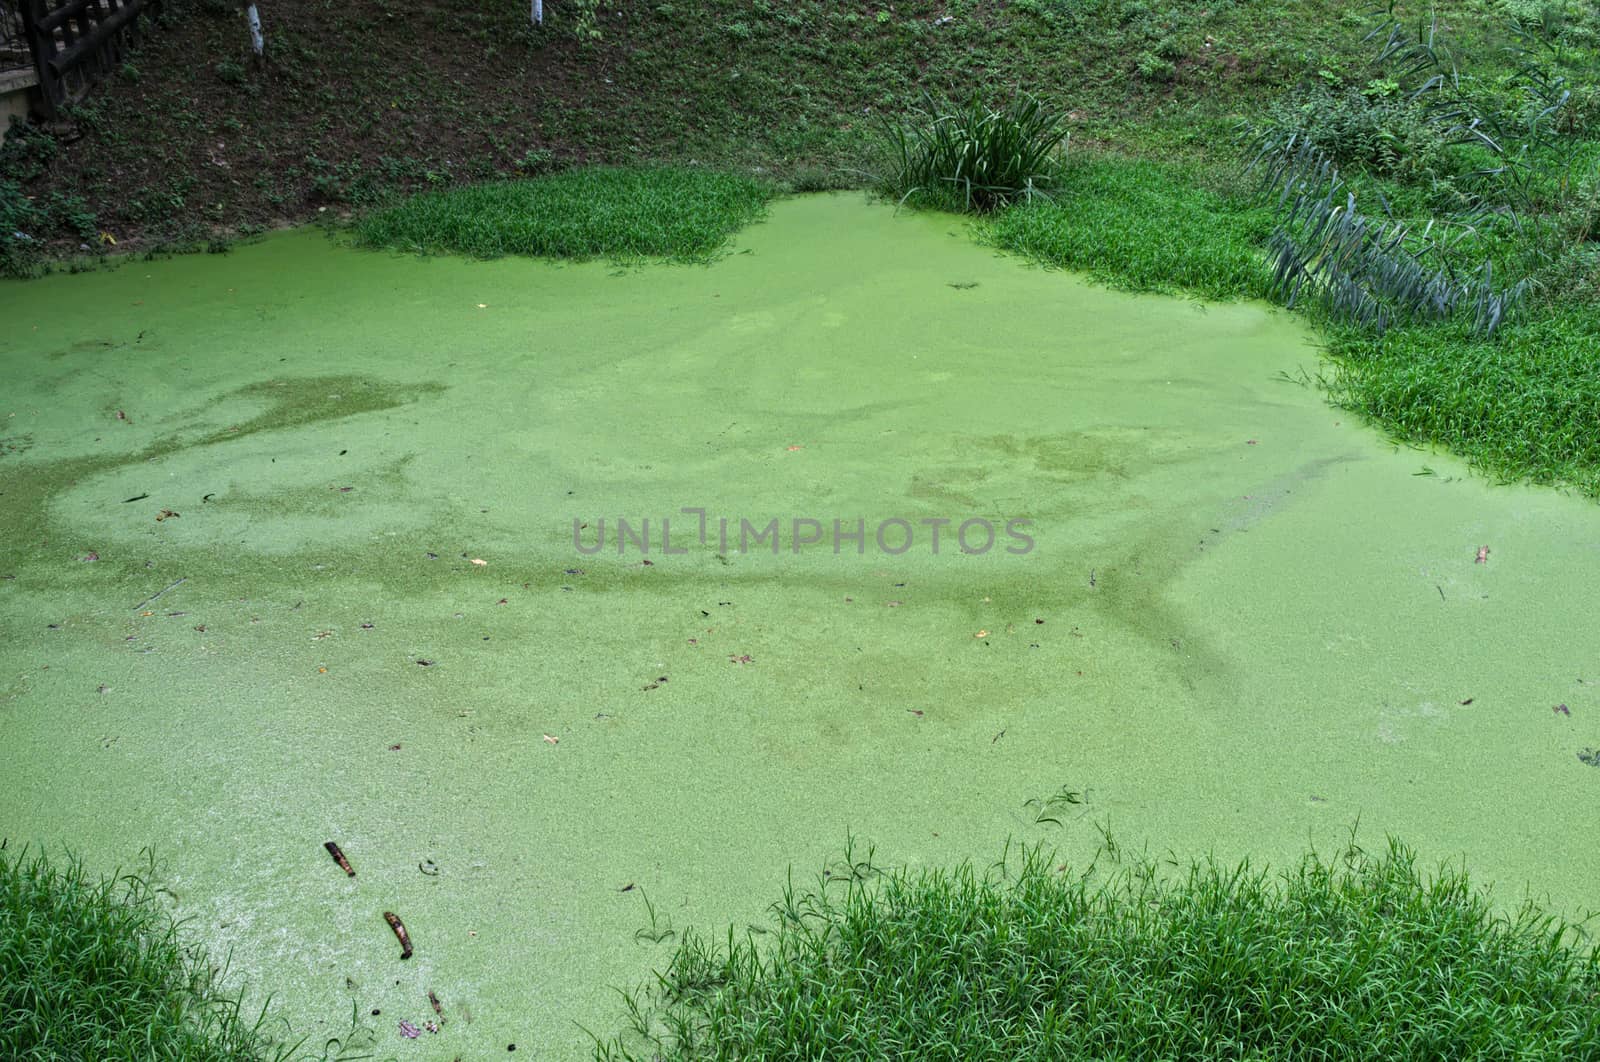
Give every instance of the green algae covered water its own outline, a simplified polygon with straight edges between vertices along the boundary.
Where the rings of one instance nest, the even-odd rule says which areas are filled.
[[[668,959],[678,931],[762,925],[790,870],[807,880],[855,836],[884,866],[989,861],[1008,837],[1086,854],[1107,826],[1124,846],[1284,863],[1312,846],[1397,833],[1430,860],[1460,858],[1509,905],[1530,894],[1569,916],[1589,911],[1600,858],[1586,837],[1600,807],[1600,771],[1577,756],[1600,741],[1600,509],[1551,491],[1486,484],[1446,456],[1393,448],[1304,385],[1318,354],[1294,319],[1265,308],[1121,295],[981,249],[951,218],[901,214],[846,196],[786,200],[712,267],[422,260],[351,251],[307,230],[235,251],[0,287],[0,629],[0,830],[13,844],[70,845],[103,870],[156,848],[181,917],[294,1031],[318,1043],[347,1029],[353,1002],[386,1055],[443,1060],[519,1050],[571,1058],[620,1024],[616,994]],[[1081,818],[1039,824],[1025,803],[1065,787],[1087,794]],[[430,990],[449,1021],[409,1042],[396,1023],[431,1019]],[[417,952],[404,963],[382,912],[404,918]],[[337,841],[358,873],[347,879],[322,846]]]

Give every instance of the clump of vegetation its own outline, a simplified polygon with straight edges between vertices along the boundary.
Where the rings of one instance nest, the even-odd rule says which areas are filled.
[[[885,163],[879,179],[880,190],[904,204],[966,212],[990,212],[1015,203],[1047,198],[1056,185],[1069,135],[1063,115],[1034,97],[1022,96],[1002,108],[989,107],[975,96],[962,106],[940,106],[927,99],[924,112],[908,122],[886,122],[883,128]]]
[[[1434,21],[1413,26],[1398,17],[1392,4],[1368,37],[1382,42],[1371,64],[1382,76],[1334,107],[1326,97],[1279,109],[1252,137],[1252,166],[1265,172],[1263,184],[1277,198],[1281,219],[1272,241],[1275,292],[1288,303],[1307,295],[1336,321],[1381,332],[1392,323],[1465,317],[1476,335],[1492,335],[1529,293],[1527,276],[1562,247],[1574,226],[1559,220],[1591,199],[1600,171],[1581,138],[1586,122],[1568,110],[1575,96],[1566,73],[1566,23],[1551,18],[1534,24],[1512,17],[1508,29],[1513,68],[1492,87],[1464,73]],[[1379,194],[1382,216],[1361,205],[1340,170],[1352,164],[1377,177],[1404,173],[1416,180],[1427,177],[1442,208],[1423,225],[1407,224]],[[1518,271],[1508,282],[1496,277],[1496,260]]]
[[[654,988],[628,998],[635,1030],[626,1038],[596,1044],[596,1058],[1139,1058],[1320,1060],[1330,1058],[1577,1058],[1600,1053],[1600,961],[1571,945],[1572,928],[1527,906],[1510,916],[1498,913],[1462,872],[1448,867],[1425,877],[1410,851],[1392,841],[1381,854],[1350,847],[1332,860],[1312,855],[1282,874],[1203,861],[1171,872],[1146,859],[1122,860],[1112,845],[1085,871],[1062,873],[1042,850],[1025,851],[980,874],[969,867],[875,875],[871,860],[847,860],[848,873],[826,875],[812,893],[787,892],[776,910],[776,935],[717,943],[690,934]]]
[[[1291,134],[1288,140],[1263,146],[1252,165],[1265,163],[1267,188],[1279,191],[1280,221],[1271,238],[1272,293],[1291,307],[1307,296],[1332,320],[1380,333],[1397,321],[1444,321],[1465,314],[1475,334],[1492,335],[1522,300],[1529,287],[1525,278],[1507,284],[1498,282],[1491,257],[1464,271],[1457,249],[1462,233],[1454,240],[1433,238],[1433,223],[1418,231],[1399,220],[1371,216],[1358,207],[1356,198],[1331,160],[1311,141]]]
[[[1040,201],[999,214],[990,230],[994,243],[1052,265],[1083,271],[1113,286],[1139,291],[1190,292],[1216,299],[1269,296],[1269,275],[1260,249],[1273,228],[1269,209],[1202,187],[1186,169],[1151,161],[1099,159],[1077,161],[1063,172],[1060,195],[1053,201]]]
[[[1335,330],[1329,349],[1333,357],[1325,382],[1335,403],[1358,412],[1403,442],[1444,445],[1495,478],[1568,485],[1600,498],[1600,435],[1594,427],[1600,414],[1600,372],[1596,372],[1596,351],[1600,351],[1600,315],[1590,310],[1543,311],[1490,339],[1473,335],[1466,323],[1396,328],[1381,336],[1354,329]]]
[[[199,951],[181,939],[147,874],[119,874],[94,881],[76,858],[57,863],[40,854],[0,852],[0,1014],[0,1056],[10,1059],[53,1059],[248,1060],[288,1058],[292,1049],[273,1042],[264,1032],[262,1018],[252,1023],[243,1016],[238,998],[223,988],[220,971]]]
[[[737,230],[761,218],[776,186],[750,177],[686,167],[628,167],[573,170],[528,180],[495,182],[422,194],[364,218],[355,225],[356,240],[364,245],[420,253],[458,253],[484,258],[512,255],[622,259],[654,257],[703,262],[718,253]]]

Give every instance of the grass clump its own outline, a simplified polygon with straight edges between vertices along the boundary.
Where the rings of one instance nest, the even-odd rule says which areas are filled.
[[[289,1057],[289,1049],[272,1043],[262,1030],[262,1021],[245,1021],[237,997],[227,994],[220,985],[221,972],[180,938],[147,875],[120,874],[93,881],[74,857],[58,864],[40,855],[0,853],[0,1057],[19,1060],[59,1059],[234,1060]]]
[[[1059,873],[1046,853],[1031,850],[982,874],[973,870],[897,872],[872,881],[870,873],[827,876],[810,895],[785,895],[770,942],[685,940],[647,1000],[629,996],[636,1033],[597,1045],[595,1057],[880,1059],[1151,1058],[1215,1059],[1576,1058],[1600,1054],[1600,962],[1569,945],[1572,928],[1529,907],[1503,916],[1454,868],[1421,875],[1411,852],[1393,841],[1379,854],[1351,848],[1326,862],[1314,854],[1280,875],[1205,861],[1168,873],[1148,859],[1121,862],[1109,847],[1087,872]]]
[[[961,212],[990,212],[1011,204],[1049,197],[1061,168],[1068,136],[1064,116],[1032,96],[1021,96],[1002,108],[989,107],[974,96],[965,105],[940,107],[928,99],[923,112],[907,123],[885,123],[883,133],[886,161],[878,183],[881,191],[902,203]]]
[[[1569,485],[1595,498],[1600,493],[1600,375],[1595,357],[1600,348],[1600,314],[1588,306],[1547,308],[1490,339],[1474,335],[1464,323],[1427,327],[1396,328],[1379,337],[1353,329],[1336,331],[1330,344],[1331,371],[1325,379],[1332,400],[1367,417],[1402,442],[1443,445],[1505,482],[1524,478],[1537,483]]]
[[[1083,271],[1112,286],[1135,291],[1192,292],[1209,298],[1268,297],[1271,285],[1261,250],[1273,227],[1270,210],[1203,189],[1182,169],[1152,161],[1101,158],[1077,162],[1066,170],[1054,201],[1040,201],[1001,213],[992,224],[991,237],[998,245],[1050,265]]]
[[[359,244],[418,253],[453,253],[485,258],[518,255],[583,259],[653,257],[704,262],[721,249],[736,230],[759,219],[776,190],[771,184],[752,178],[690,167],[581,168],[528,180],[494,182],[422,194],[356,222],[355,233]]]

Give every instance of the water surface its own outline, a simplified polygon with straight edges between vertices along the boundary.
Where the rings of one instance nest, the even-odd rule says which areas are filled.
[[[902,214],[846,196],[786,200],[711,268],[402,258],[343,249],[313,231],[280,234],[234,252],[0,286],[0,629],[0,829],[13,843],[70,844],[104,870],[153,845],[165,860],[180,915],[300,1032],[318,1040],[347,1026],[352,998],[400,1058],[481,1058],[506,1046],[572,1058],[620,1017],[613,986],[640,982],[673,946],[640,939],[648,894],[663,928],[759,925],[792,865],[806,879],[856,835],[888,866],[992,859],[1008,835],[1086,854],[1107,825],[1125,846],[1281,862],[1360,830],[1370,844],[1393,830],[1431,859],[1460,858],[1508,904],[1530,893],[1575,916],[1593,900],[1600,773],[1576,755],[1599,741],[1600,510],[1552,491],[1486,484],[1449,457],[1393,447],[1304,386],[1318,352],[1294,318],[1267,308],[1119,294],[980,248],[954,219]],[[689,541],[692,517],[673,523],[675,555],[574,551],[572,522],[658,521],[688,506],[733,519],[908,520],[920,533],[908,553],[747,550]],[[930,551],[918,520],[1030,520],[1031,553]],[[1088,793],[1084,819],[1039,825],[1023,803],[1065,787]],[[394,1022],[427,1018],[432,989],[451,1019],[441,1034],[403,1043]],[[402,964],[383,911],[401,914],[418,950]],[[321,846],[331,838],[359,871],[347,880]]]

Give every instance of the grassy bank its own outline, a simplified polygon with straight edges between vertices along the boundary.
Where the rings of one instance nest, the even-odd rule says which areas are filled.
[[[1331,0],[1274,0],[1265,4],[1038,0],[914,0],[873,8],[805,0],[780,5],[744,0],[690,0],[632,5],[551,4],[544,27],[530,27],[527,8],[498,2],[439,5],[402,13],[386,0],[356,0],[338,5],[286,0],[263,12],[268,59],[255,63],[241,9],[220,0],[171,0],[156,26],[113,76],[71,110],[59,130],[12,137],[0,153],[0,253],[19,265],[55,256],[170,245],[204,247],[216,236],[383,204],[398,194],[521,176],[554,166],[663,160],[769,173],[810,188],[858,182],[880,117],[914,112],[925,89],[940,97],[1032,91],[1065,111],[1075,144],[1193,156],[1208,154],[1233,122],[1302,78],[1365,81],[1346,6]],[[1479,35],[1500,16],[1492,3],[1456,15],[1462,29]]]
[[[1144,1058],[1308,1060],[1334,1058],[1576,1058],[1600,1053],[1600,965],[1589,951],[1569,946],[1570,929],[1528,907],[1511,916],[1498,915],[1462,872],[1448,867],[1426,876],[1406,849],[1392,842],[1383,853],[1346,852],[1326,861],[1314,855],[1282,874],[1205,862],[1174,869],[1102,850],[1099,870],[1056,867],[1047,852],[1011,852],[985,874],[969,868],[880,874],[869,860],[846,860],[851,873],[825,878],[809,894],[790,889],[775,906],[775,934],[717,942],[691,937],[681,945],[657,987],[629,998],[635,1033],[597,1046],[596,1058]]]
[[[220,1060],[287,1059],[291,1053],[242,1012],[238,997],[223,985],[219,968],[180,935],[147,876],[123,873],[96,880],[75,859],[51,860],[37,854],[3,850],[0,859],[0,1056],[14,1060],[85,1059]]]
[[[516,182],[496,182],[424,194],[362,218],[353,229],[359,243],[419,253],[454,253],[483,258],[517,255],[574,258],[616,258],[659,257],[685,261],[705,261],[717,252],[735,231],[759,218],[776,189],[770,182],[720,172],[672,167],[588,168]]]
[[[1192,171],[1151,161],[1099,157],[1072,164],[1063,178],[1058,197],[1002,213],[993,223],[990,236],[997,245],[1054,266],[1085,272],[1101,281],[1127,290],[1196,294],[1213,299],[1266,298],[1270,295],[1263,247],[1272,228],[1271,212],[1254,202],[1203,188]]]

